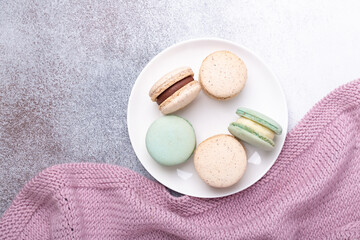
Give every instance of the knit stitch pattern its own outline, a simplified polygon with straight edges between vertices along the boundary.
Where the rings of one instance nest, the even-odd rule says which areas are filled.
[[[360,150],[360,80],[356,80],[335,90],[313,107],[303,119],[288,135],[282,151],[275,164],[263,178],[248,189],[231,196],[215,199],[203,199],[186,196],[172,197],[163,186],[125,168],[107,164],[81,163],[59,165],[46,169],[26,184],[0,220],[0,239],[300,239],[360,239]]]

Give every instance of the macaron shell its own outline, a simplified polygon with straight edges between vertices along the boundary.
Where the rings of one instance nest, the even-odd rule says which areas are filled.
[[[247,69],[245,64],[239,57],[232,53],[228,51],[217,51],[207,56],[200,67],[199,78],[200,83],[205,93],[209,95],[209,96],[218,100],[225,100],[230,99],[234,97],[239,94],[244,87],[247,79]]]
[[[252,133],[241,128],[234,123],[231,123],[228,128],[229,132],[237,138],[246,142],[254,146],[262,149],[266,151],[270,151],[274,149],[274,147],[275,143],[270,139],[268,139],[269,141],[273,143],[273,145],[266,141],[262,139],[254,133]]]
[[[201,90],[201,87],[198,81],[192,81],[181,88],[159,105],[159,110],[164,114],[169,114],[179,110],[183,108],[193,101],[198,95]]]
[[[194,153],[194,166],[200,177],[204,182],[213,187],[218,188],[223,188],[231,186],[237,183],[241,179],[245,172],[247,164],[247,157],[245,149],[240,142],[230,135],[220,134],[209,138],[199,144]]]
[[[187,120],[177,116],[170,115],[161,117],[152,123],[147,132],[145,141],[147,150],[153,159],[157,162],[163,165],[170,166],[180,164],[184,162],[189,159],[193,152],[196,146],[196,138],[194,130],[191,124]]]
[[[191,68],[189,67],[180,67],[166,74],[153,85],[149,92],[149,96],[150,96],[152,101],[156,101],[156,98],[164,91],[175,83],[189,76],[193,76],[194,74]]]
[[[276,121],[265,115],[261,113],[254,110],[243,107],[241,107],[237,109],[236,114],[242,117],[244,117],[256,122],[268,128],[274,132],[278,135],[282,133],[282,128]]]

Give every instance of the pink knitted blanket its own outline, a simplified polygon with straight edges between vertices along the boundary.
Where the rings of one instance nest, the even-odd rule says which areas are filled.
[[[107,164],[91,164],[87,163],[58,165],[45,170],[32,180],[22,189],[0,221],[0,239],[173,239],[182,238],[191,239],[360,239],[360,91],[360,80],[356,80],[334,91],[317,104],[289,134],[282,152],[275,164],[261,180],[246,190],[228,197],[216,199],[202,199],[184,196],[178,198],[171,196],[163,186],[127,169]]]

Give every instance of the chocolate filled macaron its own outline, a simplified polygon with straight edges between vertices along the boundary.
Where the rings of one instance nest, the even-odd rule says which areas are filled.
[[[193,101],[198,95],[201,89],[199,82],[195,81],[193,77],[194,73],[190,67],[182,67],[174,70],[168,73],[158,80],[149,91],[149,95],[152,101],[156,102],[159,106],[159,110],[164,114],[169,114],[179,110],[183,108]]]

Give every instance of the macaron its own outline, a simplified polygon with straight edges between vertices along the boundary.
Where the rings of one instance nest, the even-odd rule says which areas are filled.
[[[147,131],[146,138],[146,147],[148,152],[153,159],[160,164],[168,166],[171,166],[183,163],[190,158],[196,146],[196,139],[195,132],[190,122],[183,118],[176,116],[172,115],[168,115],[159,118],[153,122],[150,126]]]
[[[183,108],[193,101],[198,95],[201,89],[200,83],[193,79],[194,74],[191,68],[187,67],[182,67],[174,70],[168,73],[158,80],[152,87],[149,92],[149,95],[152,101],[156,102],[159,106],[159,110],[164,114],[169,114],[179,110]]]
[[[234,136],[223,134],[216,135],[209,138],[200,143],[196,149],[194,155],[194,165],[197,172],[201,179],[210,186],[217,188],[225,188],[234,185],[241,179],[245,172],[247,164],[247,157],[245,149],[239,141]]]
[[[233,53],[229,51],[217,51],[207,56],[203,61],[199,73],[199,81],[204,92],[211,97],[218,100],[227,100],[232,98],[238,95],[244,87],[247,79],[247,69],[245,64],[242,59]]]
[[[237,121],[230,123],[228,128],[229,132],[237,138],[242,140],[256,147],[258,147],[264,150],[269,151],[274,149],[275,145],[274,139],[275,135],[279,135],[282,133],[282,129],[280,125],[274,120],[269,117],[254,110],[248,109],[249,108],[239,107],[236,112],[240,117]]]

